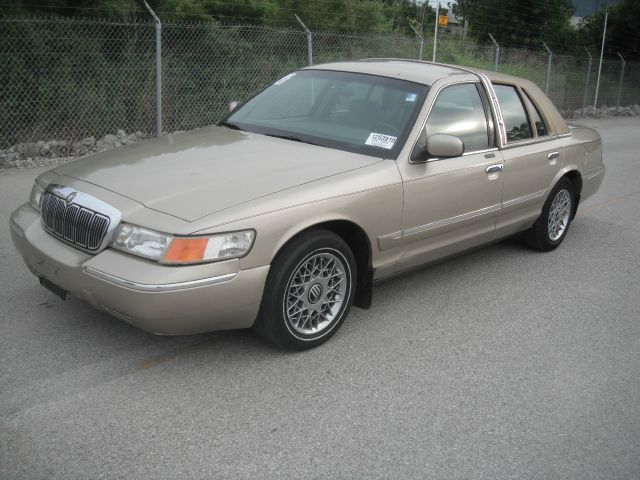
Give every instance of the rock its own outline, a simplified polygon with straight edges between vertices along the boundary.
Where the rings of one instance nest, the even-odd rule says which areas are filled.
[[[35,143],[31,142],[29,143],[25,143],[16,145],[16,150],[20,156],[20,157],[24,158],[38,156],[39,152],[39,146]]]
[[[64,156],[68,156],[70,148],[68,142],[62,141],[53,140],[48,142],[48,146],[52,156],[57,157]]]
[[[18,155],[14,152],[9,150],[2,153],[0,155],[0,167],[5,167],[14,166],[18,158]]]
[[[75,142],[72,146],[72,152],[73,154],[79,156],[84,155],[89,152],[89,148],[86,144],[85,146],[81,141],[79,142]]]
[[[96,142],[96,150],[99,152],[109,150],[115,148],[116,144],[121,145],[117,136],[111,134],[107,134],[101,139]]]
[[[0,150],[0,169],[9,168],[28,168],[38,166],[47,166],[51,167],[69,162],[78,157],[135,143],[150,136],[141,131],[129,134],[120,128],[115,135],[108,134],[97,140],[93,135],[74,142],[59,140],[53,140],[21,143],[13,145],[5,150]]]
[[[116,135],[108,134],[102,138],[102,141],[105,141],[103,142],[114,144],[117,142],[118,142],[118,138]]]
[[[77,142],[72,145],[72,154],[76,156],[80,156],[85,155],[93,151],[93,147],[95,146],[96,142],[95,137],[91,136],[83,139]]]

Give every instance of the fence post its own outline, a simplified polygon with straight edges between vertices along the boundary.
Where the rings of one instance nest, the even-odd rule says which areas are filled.
[[[161,21],[145,0],[144,0],[144,4],[147,9],[155,20],[155,51],[156,73],[156,136],[159,137],[162,135],[162,98],[161,65]]]
[[[586,79],[586,80],[583,98],[581,113],[583,117],[586,105],[589,87],[590,79],[590,73],[592,65],[592,56],[588,49],[585,46],[584,48],[589,58],[588,63]]]
[[[618,55],[622,62],[622,66],[621,71],[620,80],[617,97],[617,101],[616,108],[619,109],[620,105],[622,89],[623,81],[623,77],[626,63],[624,59],[618,51],[617,54]]]
[[[552,53],[551,51],[544,41],[543,40],[543,45],[547,51],[549,55],[548,60],[547,73],[545,90],[545,94],[548,96],[549,87],[552,61]]]
[[[603,59],[603,55],[605,43],[607,23],[608,19],[608,10],[605,13],[605,19],[604,23],[602,43],[601,50],[599,65],[597,81],[595,96],[594,101],[594,117],[596,116],[597,102],[599,91],[600,80],[601,76],[601,72]]]
[[[494,38],[490,32],[489,36],[496,48],[495,57],[494,71],[498,70],[500,47],[499,45]]]
[[[419,48],[419,60],[422,61],[423,59],[423,53],[424,39],[422,35],[415,29],[413,25],[409,24],[410,28],[414,31],[415,35],[420,39]]]
[[[439,0],[437,3],[435,20],[434,35],[434,41],[433,48],[432,61],[434,62],[436,61],[437,43],[438,30],[439,12]]]
[[[311,31],[310,31],[299,17],[297,14],[294,14],[295,17],[300,24],[302,26],[306,33],[307,38],[308,58],[308,64],[309,66],[313,65],[313,54],[312,39],[312,35]]]

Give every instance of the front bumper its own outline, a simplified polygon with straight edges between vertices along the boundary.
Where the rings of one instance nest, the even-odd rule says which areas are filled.
[[[251,327],[257,316],[269,266],[240,271],[238,259],[199,265],[183,266],[166,266],[109,248],[96,255],[87,254],[61,242],[46,232],[41,225],[39,213],[26,203],[11,215],[11,233],[14,244],[33,273],[48,280],[77,297],[87,301],[95,307],[142,329],[156,334],[173,335],[192,334],[215,330]]]

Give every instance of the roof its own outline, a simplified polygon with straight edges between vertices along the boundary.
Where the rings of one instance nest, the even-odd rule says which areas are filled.
[[[431,86],[437,80],[455,75],[474,74],[482,73],[493,82],[500,82],[516,84],[530,84],[531,82],[522,78],[502,73],[475,68],[408,59],[367,59],[352,61],[321,64],[305,68],[312,69],[331,70],[370,74],[406,80]]]
[[[400,79],[423,84],[430,86],[436,81],[442,78],[457,75],[468,74],[469,71],[459,67],[413,60],[391,59],[367,59],[358,61],[329,63],[316,65],[306,68],[311,69],[331,70],[370,74]]]

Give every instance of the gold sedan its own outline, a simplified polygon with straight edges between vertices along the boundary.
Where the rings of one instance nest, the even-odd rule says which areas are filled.
[[[373,282],[462,251],[522,232],[527,244],[539,250],[553,250],[564,240],[579,203],[597,190],[604,176],[600,136],[589,128],[568,126],[546,96],[531,82],[507,75],[433,63],[385,59],[320,65],[289,73],[231,112],[220,124],[164,137],[93,156],[49,171],[37,178],[29,201],[11,215],[12,239],[30,269],[45,287],[64,298],[70,293],[131,324],[157,334],[174,335],[253,326],[265,338],[286,349],[305,349],[321,344],[338,330],[353,304],[366,309],[371,303]]]

